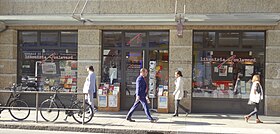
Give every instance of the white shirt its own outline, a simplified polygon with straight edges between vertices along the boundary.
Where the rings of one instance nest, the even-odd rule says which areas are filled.
[[[97,90],[95,89],[96,75],[93,73],[95,72],[89,71],[89,73],[85,81],[83,88],[83,93],[93,93]]]

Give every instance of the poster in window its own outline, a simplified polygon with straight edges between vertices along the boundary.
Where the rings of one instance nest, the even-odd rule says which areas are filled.
[[[224,65],[220,67],[219,70],[219,76],[227,76],[227,67],[228,66]]]
[[[252,73],[253,75],[254,66],[248,65],[246,65],[245,68],[245,75],[246,77],[250,77],[251,75]]]
[[[107,107],[107,96],[105,95],[100,95],[98,98],[98,106],[101,107]]]
[[[167,102],[168,104],[167,100],[168,100],[167,96],[158,96],[158,108],[167,108]]]
[[[43,63],[42,66],[42,73],[45,74],[56,74],[56,64],[54,63]]]
[[[108,103],[109,107],[117,107],[117,96],[115,95],[109,95],[108,97],[109,105]]]

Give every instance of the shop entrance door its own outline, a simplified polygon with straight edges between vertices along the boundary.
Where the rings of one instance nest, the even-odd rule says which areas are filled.
[[[124,52],[124,68],[123,72],[124,80],[122,85],[124,85],[124,89],[121,96],[122,96],[121,101],[121,108],[126,110],[130,108],[133,104],[135,101],[136,82],[137,77],[139,76],[139,72],[141,68],[145,67],[144,52],[145,51],[139,50],[128,50]]]

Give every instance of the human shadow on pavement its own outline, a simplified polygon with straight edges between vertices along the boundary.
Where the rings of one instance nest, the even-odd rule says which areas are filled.
[[[243,116],[241,117],[229,115],[200,115],[202,116],[198,115],[200,116],[188,116],[188,118],[197,118],[212,119],[244,119]]]

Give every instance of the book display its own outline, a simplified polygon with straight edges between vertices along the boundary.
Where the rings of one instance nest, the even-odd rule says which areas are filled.
[[[97,93],[98,97],[98,110],[101,111],[110,111],[115,112],[120,111],[120,84],[118,83],[114,83],[116,84],[111,85],[108,83],[101,83],[100,85]]]

